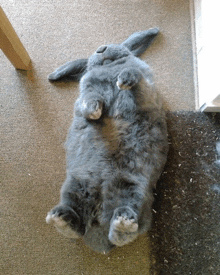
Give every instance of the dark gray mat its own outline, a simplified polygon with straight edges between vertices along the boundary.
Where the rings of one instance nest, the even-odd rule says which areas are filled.
[[[216,274],[220,274],[220,193],[220,168],[219,164],[220,160],[220,114],[214,114],[208,115],[203,113],[189,112],[167,113],[168,121],[168,127],[170,146],[168,161],[155,194],[156,200],[154,206],[154,220],[150,234],[152,245],[152,274]]]

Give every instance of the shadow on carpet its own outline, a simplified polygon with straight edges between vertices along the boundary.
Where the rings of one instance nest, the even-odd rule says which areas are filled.
[[[163,274],[167,275],[172,274],[204,274],[219,274],[220,267],[220,263],[219,259],[220,255],[220,114],[208,114],[196,112],[178,112],[167,114],[168,122],[169,143],[170,147],[167,164],[160,180],[155,194],[154,213],[154,218],[150,234],[152,250],[152,274]]]

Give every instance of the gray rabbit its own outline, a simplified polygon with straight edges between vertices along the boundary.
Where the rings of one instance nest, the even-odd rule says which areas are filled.
[[[46,222],[52,224],[64,235],[70,238],[82,237],[87,245],[96,251],[104,253],[109,251],[116,246],[122,246],[134,240],[139,235],[149,230],[151,222],[153,197],[153,191],[166,163],[168,148],[166,122],[161,100],[153,86],[152,75],[148,65],[138,58],[146,49],[158,33],[158,29],[154,28],[149,30],[135,33],[122,43],[100,46],[89,59],[82,59],[66,63],[48,76],[50,81],[70,79],[80,81],[80,94],[75,104],[74,111],[74,119],[69,131],[66,143],[67,167],[66,179],[61,189],[60,203],[47,214]]]

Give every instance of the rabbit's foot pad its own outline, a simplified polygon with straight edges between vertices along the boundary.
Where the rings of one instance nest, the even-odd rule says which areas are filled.
[[[80,237],[80,236],[73,228],[67,218],[71,213],[64,213],[63,209],[60,207],[56,207],[48,213],[46,218],[46,222],[55,226],[56,229],[65,236],[69,238],[73,238],[75,239]]]
[[[117,209],[116,209],[112,218],[109,233],[109,240],[114,244],[117,246],[122,246],[134,240],[138,235],[138,229],[137,216],[135,212],[129,207],[121,207]]]

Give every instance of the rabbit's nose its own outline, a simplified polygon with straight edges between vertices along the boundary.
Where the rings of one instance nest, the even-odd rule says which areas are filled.
[[[103,45],[105,46],[101,46],[97,49],[96,53],[103,53],[107,48],[107,46]]]

